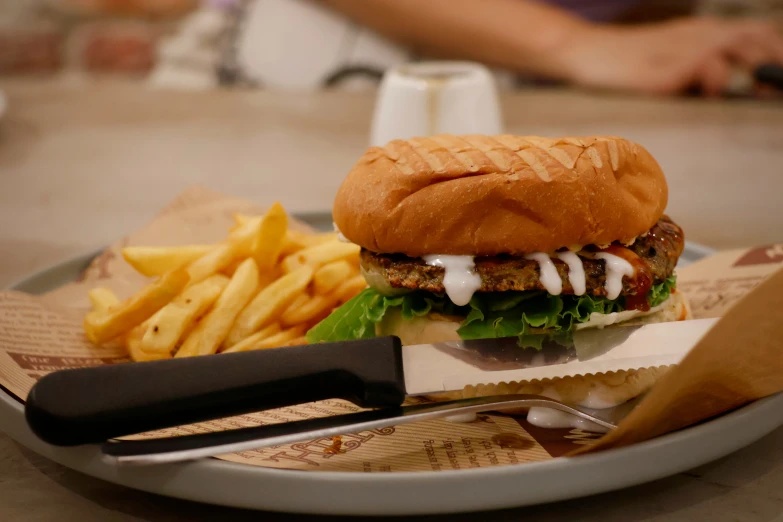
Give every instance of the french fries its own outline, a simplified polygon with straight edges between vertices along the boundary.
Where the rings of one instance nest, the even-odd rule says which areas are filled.
[[[95,344],[100,344],[113,339],[129,331],[139,324],[147,319],[172,300],[183,290],[189,281],[189,277],[186,271],[180,269],[163,275],[156,281],[146,287],[136,295],[103,313],[96,311],[91,312],[86,315],[83,326],[88,339]]]
[[[107,288],[97,287],[89,291],[88,294],[93,309],[103,314],[107,313],[111,307],[117,306],[120,302],[114,292]]]
[[[265,349],[281,347],[287,345],[289,341],[300,337],[304,334],[305,330],[304,326],[298,325],[270,336],[254,344],[253,349]],[[223,352],[224,353],[234,353],[238,351],[247,351],[245,350],[238,350],[239,343],[233,347]]]
[[[236,242],[226,242],[218,245],[196,260],[187,266],[187,271],[190,277],[191,284],[195,284],[205,279],[211,275],[222,270],[232,263],[239,256],[240,245]]]
[[[337,236],[336,233],[309,234],[296,230],[288,229],[285,234],[282,242],[280,254],[287,256],[304,248],[336,240]],[[237,227],[241,226],[251,221],[254,217],[241,214],[234,214],[234,219]]]
[[[134,246],[125,247],[121,251],[123,258],[136,270],[144,276],[160,276],[168,272],[184,267],[205,254],[215,246],[211,245],[186,245],[173,247],[156,247]]]
[[[368,286],[366,281],[362,275],[357,275],[342,283],[335,291],[338,297],[338,302],[341,304],[351,299],[357,295]]]
[[[356,257],[360,251],[360,247],[354,244],[335,241],[330,241],[314,246],[308,247],[298,252],[289,255],[283,259],[282,264],[284,271],[288,273],[293,271],[303,266],[308,266],[316,268],[331,262],[352,257]]]
[[[277,319],[285,309],[308,285],[313,275],[313,269],[308,266],[304,266],[280,278],[262,290],[258,294],[247,306],[237,318],[233,327],[226,340],[225,347],[229,348],[257,330],[266,326]]]
[[[248,258],[238,268],[211,310],[198,324],[188,336],[176,354],[176,357],[181,357],[197,355],[206,355],[216,353],[219,347],[226,337],[240,312],[255,294],[257,289],[259,275],[257,266],[253,258]]]
[[[213,274],[222,270],[250,251],[252,245],[261,228],[262,220],[260,217],[251,219],[229,234],[228,239],[212,248],[202,256],[187,266],[187,270],[190,277],[190,284],[198,283]]]
[[[304,247],[310,247],[319,245],[324,243],[333,242],[337,240],[337,234],[332,232],[328,233],[325,233],[309,235],[307,234],[299,233],[299,241],[301,241]]]
[[[301,306],[308,302],[312,298],[307,292],[303,292],[296,297],[286,308],[281,315],[281,318],[287,314],[291,313],[291,311],[297,309]]]
[[[283,326],[289,327],[301,323],[308,323],[316,319],[320,319],[326,316],[337,303],[337,296],[331,295],[317,295],[312,297],[298,307],[292,307],[283,314],[280,320]]]
[[[162,352],[150,353],[144,351],[141,347],[141,343],[146,330],[145,326],[141,325],[136,327],[127,334],[125,341],[128,352],[134,362],[141,362],[166,359],[171,358],[171,354]]]
[[[359,271],[359,246],[339,241],[335,233],[312,234],[289,228],[289,219],[282,205],[275,202],[264,215],[234,214],[235,223],[223,241],[213,244],[199,244],[176,246],[132,246],[121,249],[124,259],[140,274],[157,279],[122,303],[109,288],[92,288],[88,294],[93,309],[85,316],[84,327],[87,338],[96,345],[115,340],[124,346],[133,361],[143,361],[274,348],[306,344],[305,332],[335,308],[363,290],[367,286]]]
[[[145,352],[151,353],[170,354],[183,335],[188,325],[192,323],[206,312],[218,298],[229,283],[229,278],[223,275],[215,274],[201,282],[187,288],[179,295],[151,318],[139,347]]]
[[[336,234],[332,233],[324,233],[311,235],[295,230],[288,230],[284,239],[280,255],[287,256],[305,248],[337,240]]]
[[[262,341],[282,331],[278,323],[274,323],[247,337],[241,341],[235,344],[229,349],[224,351],[223,353],[233,353],[252,350]]]
[[[257,349],[279,348],[288,345],[289,341],[296,339],[304,335],[306,328],[304,325],[298,325],[281,332],[264,340],[258,345]]]
[[[259,216],[248,219],[248,221],[229,233],[229,242],[236,243],[243,252],[249,252],[257,237],[263,220],[263,216]]]
[[[367,287],[366,282],[362,276],[358,275],[338,284],[327,293],[319,293],[302,301],[297,300],[285,310],[280,319],[281,324],[287,328],[298,324],[311,324],[324,318],[338,305],[347,301]],[[315,288],[315,281],[313,287]]]
[[[314,272],[313,279],[313,290],[318,294],[326,294],[328,293],[350,277],[353,273],[352,267],[348,261],[344,260],[339,260],[324,265]]]
[[[279,203],[275,203],[263,217],[257,235],[254,239],[251,249],[251,255],[255,260],[260,271],[264,272],[271,269],[274,265],[278,258],[283,245],[287,229],[288,219],[284,209]]]

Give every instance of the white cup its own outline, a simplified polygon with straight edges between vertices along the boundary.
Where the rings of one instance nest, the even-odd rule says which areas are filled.
[[[382,80],[376,102],[370,137],[371,145],[381,146],[392,140],[445,133],[454,134],[501,134],[503,128],[494,76],[487,68],[477,63],[465,62],[434,61],[407,64],[389,69]]]

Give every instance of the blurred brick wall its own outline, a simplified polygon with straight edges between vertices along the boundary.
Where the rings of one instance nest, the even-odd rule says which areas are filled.
[[[198,0],[0,0],[0,75],[49,75],[66,71],[89,73],[109,73],[142,76],[151,70],[156,61],[156,46],[162,36],[176,28],[178,20],[198,6]]]

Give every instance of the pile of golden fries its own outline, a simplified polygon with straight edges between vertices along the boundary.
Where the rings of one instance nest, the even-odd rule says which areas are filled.
[[[163,247],[130,246],[122,250],[123,258],[140,273],[156,280],[122,303],[108,288],[96,288],[88,292],[93,309],[85,316],[84,329],[89,340],[96,345],[117,341],[123,343],[133,361],[143,361],[280,347],[307,343],[304,333],[339,306],[363,290],[367,285],[359,270],[359,246],[339,241],[334,233],[309,234],[290,229],[286,212],[277,202],[262,216],[235,215],[235,224],[224,241],[216,244]]]

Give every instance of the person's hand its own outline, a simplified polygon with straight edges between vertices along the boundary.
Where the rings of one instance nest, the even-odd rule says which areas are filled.
[[[705,94],[718,95],[726,88],[736,67],[750,71],[761,63],[783,63],[783,38],[772,25],[765,22],[745,20],[733,21],[704,18],[692,18],[657,24],[632,27],[586,26],[572,34],[557,59],[561,61],[566,79],[578,84],[592,87],[630,90],[656,94],[675,93],[690,87],[700,87]]]

